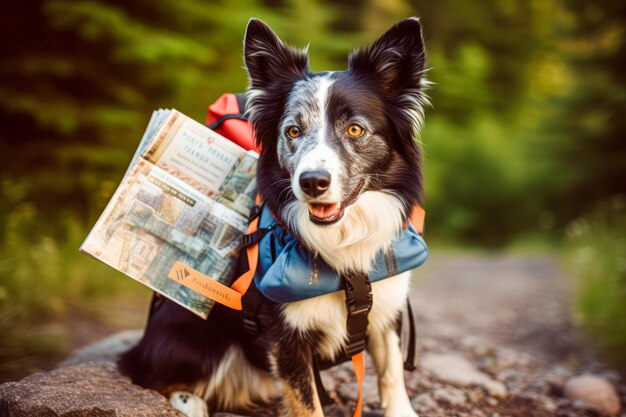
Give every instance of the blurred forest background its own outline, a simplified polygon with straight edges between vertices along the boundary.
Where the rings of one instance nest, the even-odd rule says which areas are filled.
[[[428,241],[436,247],[479,250],[553,251],[560,255],[564,265],[577,280],[577,318],[615,357],[626,352],[626,109],[625,1],[619,0],[592,2],[581,0],[502,0],[483,2],[464,0],[222,0],[218,1],[188,0],[26,0],[4,3],[0,17],[0,154],[3,160],[0,175],[0,380],[43,366],[40,358],[63,353],[72,345],[71,328],[86,319],[110,325],[112,311],[118,312],[131,302],[147,303],[147,289],[78,252],[79,246],[117,186],[153,109],[160,107],[174,108],[203,121],[207,105],[224,92],[243,91],[247,78],[242,66],[242,37],[247,20],[253,16],[266,20],[286,42],[300,47],[310,43],[312,70],[344,69],[348,50],[371,42],[399,18],[414,15],[422,18],[428,50],[432,104],[422,136],[426,156]]]

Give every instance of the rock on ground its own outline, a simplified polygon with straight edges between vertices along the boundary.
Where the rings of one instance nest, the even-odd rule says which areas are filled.
[[[414,372],[405,372],[406,387],[413,406],[421,417],[597,417],[598,413],[589,408],[593,401],[583,402],[581,396],[573,394],[577,385],[573,376],[587,373],[607,377],[618,396],[603,400],[612,407],[626,402],[626,385],[620,381],[620,376],[592,357],[585,355],[572,323],[565,279],[560,276],[553,258],[541,257],[455,255],[451,257],[432,257],[424,268],[418,269],[411,296],[417,319],[420,366]],[[132,385],[115,370],[114,363],[119,354],[139,340],[141,331],[120,333],[76,352],[61,364],[63,368],[0,386],[0,416],[126,417],[179,415],[160,394]],[[356,395],[356,383],[351,363],[347,363],[322,372],[322,378],[336,404],[325,408],[326,417],[351,417]],[[374,366],[366,355],[367,376],[365,380],[363,417],[381,416]],[[212,417],[242,417],[226,413],[214,413]],[[266,417],[277,415],[269,410]]]
[[[438,388],[433,391],[433,396],[439,401],[452,406],[456,407],[461,406],[466,404],[468,400],[466,394],[462,390],[451,387],[447,388]]]
[[[380,401],[378,391],[377,378],[373,375],[368,374],[364,376],[363,385],[363,400],[365,404],[373,405],[380,404]],[[338,387],[337,392],[340,397],[352,401],[356,401],[358,397],[358,386],[357,381],[340,384]],[[327,390],[330,387],[325,386]]]
[[[444,353],[428,353],[423,356],[421,360],[421,367],[435,377],[437,380],[457,386],[464,387],[472,385],[476,385],[484,388],[490,395],[500,398],[505,397],[507,393],[506,387],[501,383],[492,379],[487,375],[479,371],[466,359],[458,354]]]
[[[428,412],[437,408],[438,406],[436,402],[429,393],[423,393],[418,395],[411,400],[411,404],[414,409],[420,413]]]
[[[73,352],[70,356],[59,364],[59,367],[64,367],[92,361],[108,362],[115,363],[120,355],[138,343],[143,333],[141,330],[129,330],[114,334],[96,343],[90,344]]]
[[[620,399],[616,391],[611,382],[604,378],[592,375],[583,375],[574,377],[567,381],[564,387],[564,396],[573,401],[581,401],[597,412],[602,415],[613,416],[617,415],[620,410]]]
[[[87,417],[183,417],[182,414],[173,409],[165,398],[156,392],[132,385],[128,379],[120,375],[113,364],[103,363],[88,363],[62,368],[48,372],[31,375],[18,382],[9,382],[0,386],[0,415],[10,417],[55,417],[60,416]]]

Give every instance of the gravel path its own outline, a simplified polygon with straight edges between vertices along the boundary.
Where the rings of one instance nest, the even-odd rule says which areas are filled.
[[[586,342],[573,326],[570,299],[571,292],[567,278],[561,273],[554,258],[548,256],[468,255],[432,255],[424,267],[415,272],[411,297],[417,319],[419,355],[417,371],[406,373],[407,387],[415,408],[421,417],[588,416],[596,415],[584,403],[563,398],[563,386],[574,375],[590,373],[609,380],[620,394],[622,403],[626,403],[626,388],[619,380],[619,375],[596,361]],[[340,403],[350,404],[356,392],[349,365],[343,366],[325,376]],[[375,411],[379,409],[374,375],[366,382],[365,401],[368,409]],[[328,414],[343,415],[338,410]],[[368,374],[374,367],[369,362]]]
[[[486,343],[511,348],[534,355],[538,359],[553,360],[580,353],[571,319],[570,300],[570,290],[567,279],[561,274],[554,260],[546,256],[440,256],[431,256],[424,269],[414,272],[415,283],[411,294],[420,323],[420,337],[446,340],[465,336],[477,338]]]
[[[418,368],[405,374],[407,389],[414,408],[423,417],[576,417],[604,415],[626,417],[620,404],[626,404],[626,387],[617,373],[609,369],[596,359],[588,340],[583,339],[572,323],[569,281],[561,274],[554,257],[540,256],[457,254],[434,254],[426,265],[415,272],[411,297],[417,321]],[[155,416],[176,414],[163,397],[138,387],[118,375],[114,365],[115,357],[139,339],[141,331],[122,332],[77,351],[55,371],[34,375],[16,383],[0,385],[0,415],[26,416],[40,415],[32,410],[47,410],[45,416],[78,415],[89,417],[104,415],[96,410],[109,410],[107,415],[146,416],[143,412],[132,413],[136,395],[142,396]],[[325,409],[327,417],[350,416],[358,392],[351,365],[347,363],[322,373],[325,385],[336,404]],[[368,356],[366,360],[367,373],[364,383],[364,417],[381,415],[374,368]],[[212,417],[237,417],[231,414],[213,413]],[[55,402],[55,412],[48,406],[52,398]]]

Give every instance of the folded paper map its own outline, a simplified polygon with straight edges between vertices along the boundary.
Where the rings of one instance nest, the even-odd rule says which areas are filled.
[[[184,276],[177,279],[177,273],[170,273],[175,264],[184,265],[218,282],[228,285],[232,280],[241,245],[241,239],[247,227],[249,213],[254,204],[256,189],[255,175],[258,155],[252,151],[247,151],[215,132],[175,110],[159,110],[154,112],[133,159],[122,181],[105,210],[79,249],[169,298],[204,318],[208,316],[214,301],[182,284]]]

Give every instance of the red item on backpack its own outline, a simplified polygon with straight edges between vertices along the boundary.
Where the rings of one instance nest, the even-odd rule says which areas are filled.
[[[243,148],[247,150],[252,150],[259,152],[260,148],[255,142],[255,132],[251,125],[243,116],[245,101],[245,96],[242,94],[225,93],[208,107],[208,112],[205,124],[215,131]]]

